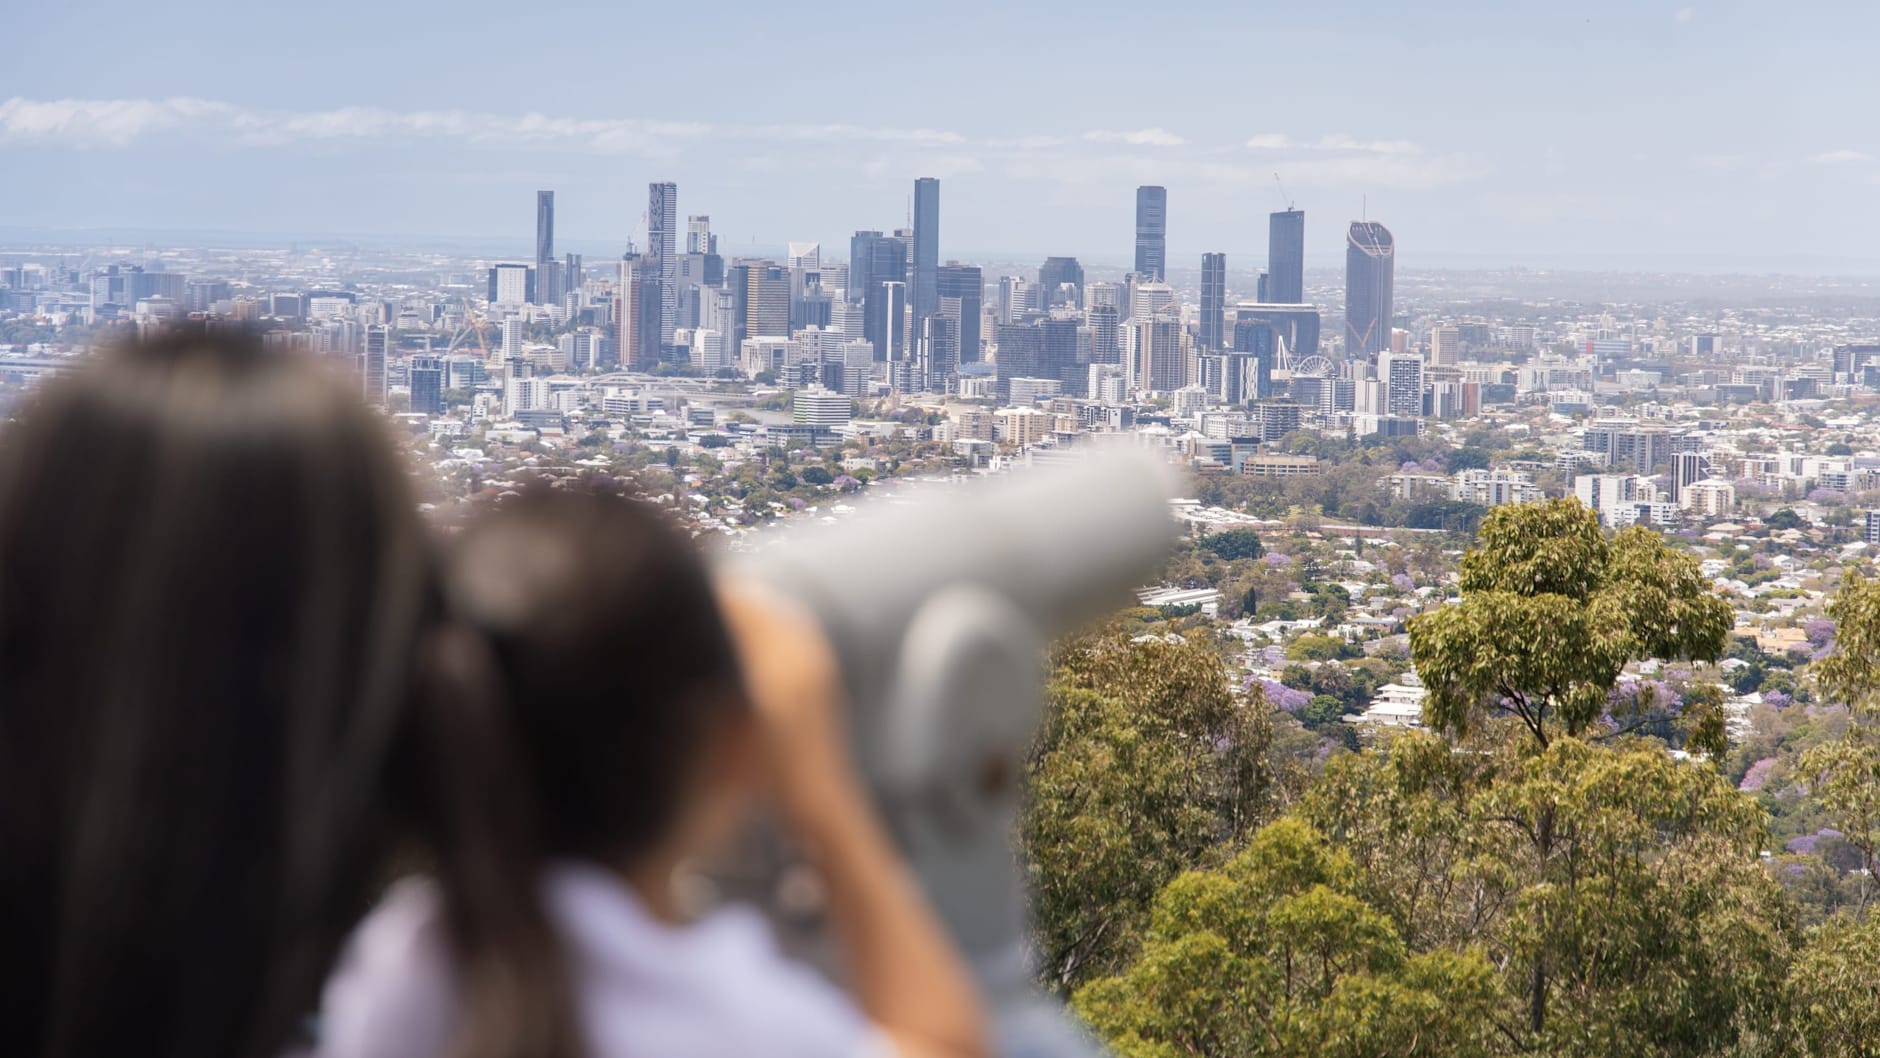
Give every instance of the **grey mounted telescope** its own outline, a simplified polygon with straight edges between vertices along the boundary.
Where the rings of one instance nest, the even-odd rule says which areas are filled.
[[[814,527],[733,562],[736,569],[774,586],[815,613],[835,648],[851,702],[851,731],[856,758],[936,908],[981,979],[1005,1055],[1083,1055],[1095,1050],[1032,985],[1025,926],[1025,884],[1012,845],[1023,756],[1039,717],[1046,644],[1125,605],[1165,557],[1175,532],[1168,511],[1175,474],[1155,450],[1105,447],[1057,465],[1016,471],[999,478],[914,491],[907,499],[867,505],[838,525]]]

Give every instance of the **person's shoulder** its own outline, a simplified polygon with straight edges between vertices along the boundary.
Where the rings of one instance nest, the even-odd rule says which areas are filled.
[[[449,950],[440,892],[429,879],[411,878],[397,882],[351,936],[323,994],[317,1028],[319,1058],[354,1058],[435,1053],[448,1041],[456,1004],[448,966]]]
[[[578,969],[583,1015],[597,1058],[645,1053],[679,1056],[736,1053],[783,1056],[874,1055],[878,1035],[849,995],[819,973],[782,952],[767,921],[753,909],[736,905],[720,909],[689,925],[670,925],[654,918],[625,885],[590,874],[558,872],[551,887],[560,931],[576,950],[570,952]]]

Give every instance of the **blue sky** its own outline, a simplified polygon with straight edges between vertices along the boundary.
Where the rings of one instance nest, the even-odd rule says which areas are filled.
[[[1168,186],[1172,261],[1224,249],[1236,270],[1265,257],[1265,213],[1282,205],[1272,174],[1307,213],[1310,262],[1336,264],[1345,223],[1365,210],[1394,229],[1404,267],[1521,264],[1879,272],[1880,101],[1880,4],[1853,2],[1503,2],[1079,3],[481,3],[415,6],[335,0],[319,5],[177,1],[154,18],[127,5],[66,0],[10,15],[0,82],[0,229],[200,230],[454,240],[528,252],[536,187],[557,189],[561,242],[597,254],[638,233],[648,180],[677,180],[680,214],[708,212],[728,252],[770,251],[793,239],[844,245],[851,230],[901,225],[915,176],[943,179],[943,256],[1078,254],[1090,262],[1128,259],[1134,185]]]

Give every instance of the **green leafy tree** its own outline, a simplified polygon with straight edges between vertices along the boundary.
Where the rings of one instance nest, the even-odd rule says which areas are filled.
[[[1840,737],[1811,747],[1801,754],[1798,768],[1810,780],[1814,799],[1827,812],[1846,843],[1859,852],[1861,870],[1857,877],[1858,910],[1865,910],[1880,847],[1880,582],[1850,574],[1828,607],[1828,615],[1836,622],[1834,650],[1814,667],[1818,684],[1828,700],[1846,704],[1851,719]]]
[[[1713,593],[1692,558],[1669,549],[1659,535],[1637,526],[1607,538],[1592,510],[1570,499],[1497,507],[1482,524],[1478,546],[1463,556],[1460,571],[1461,602],[1410,619],[1410,642],[1418,674],[1429,689],[1425,716],[1439,730],[1464,734],[1491,715],[1513,716],[1543,746],[1558,734],[1579,737],[1594,734],[1608,707],[1608,696],[1626,662],[1638,657],[1715,659],[1725,647],[1733,619],[1728,603]],[[1614,717],[1621,732],[1644,723],[1644,715]]]
[[[1258,559],[1264,555],[1265,549],[1257,532],[1250,528],[1235,528],[1212,534],[1201,539],[1200,547],[1226,560]]]
[[[1405,1055],[1486,1056],[1501,1053],[1492,1019],[1497,993],[1493,970],[1477,952],[1411,954],[1388,919],[1359,899],[1353,863],[1302,822],[1286,818],[1259,831],[1245,851],[1218,869],[1185,873],[1161,891],[1141,954],[1122,973],[1087,984],[1075,997],[1075,1008],[1120,1054],[1132,1058],[1200,1054],[1287,1058]]]
[[[1043,980],[1065,991],[1095,976],[1114,974],[1133,949],[1157,892],[1180,872],[1215,861],[1272,815],[1277,779],[1267,753],[1274,737],[1272,716],[1258,699],[1246,703],[1231,694],[1225,662],[1209,645],[1199,642],[1131,641],[1118,634],[1075,640],[1057,651],[1043,722],[1027,764],[1027,796],[1019,827],[1033,894],[1033,917]]]
[[[1789,971],[1785,986],[1794,1046],[1809,1058],[1873,1058],[1880,1053],[1880,983],[1874,971],[1880,964],[1880,918],[1857,919],[1839,916],[1812,930]]]

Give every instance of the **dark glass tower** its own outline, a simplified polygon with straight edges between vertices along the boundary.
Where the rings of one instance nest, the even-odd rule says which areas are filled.
[[[1346,275],[1346,315],[1344,344],[1347,357],[1373,356],[1390,348],[1394,268],[1394,240],[1388,229],[1378,222],[1358,221],[1349,227]]]
[[[1084,283],[1084,271],[1075,257],[1048,257],[1039,269],[1039,284],[1045,292],[1047,310],[1055,305],[1065,303],[1065,298],[1061,291],[1067,284],[1075,289],[1075,306],[1082,308]]]
[[[1166,189],[1160,186],[1146,185],[1138,187],[1136,197],[1134,272],[1161,281],[1166,280]]]
[[[1286,304],[1303,304],[1304,211],[1295,209],[1271,213],[1269,220],[1269,256],[1265,291],[1259,301]]]
[[[979,361],[982,330],[981,326],[984,286],[981,269],[977,266],[951,262],[937,268],[938,313],[945,315],[957,302],[959,362],[970,363]]]
[[[1200,293],[1199,342],[1204,351],[1217,352],[1225,348],[1223,338],[1225,303],[1225,255],[1221,253],[1209,253],[1202,256]]]
[[[851,267],[849,280],[852,300],[862,303],[864,337],[874,344],[878,361],[887,359],[894,334],[905,334],[905,324],[892,318],[886,294],[886,284],[893,283],[905,287],[908,282],[909,241],[899,235],[887,236],[877,231],[857,231],[851,241]]]
[[[938,307],[937,272],[939,263],[938,242],[940,215],[940,186],[937,178],[920,178],[915,181],[914,194],[911,291],[910,296],[916,334],[920,333],[921,324],[936,312]]]
[[[537,190],[535,261],[538,292],[543,303],[553,303],[560,299],[563,286],[556,278],[557,266],[554,250],[554,190]]]

